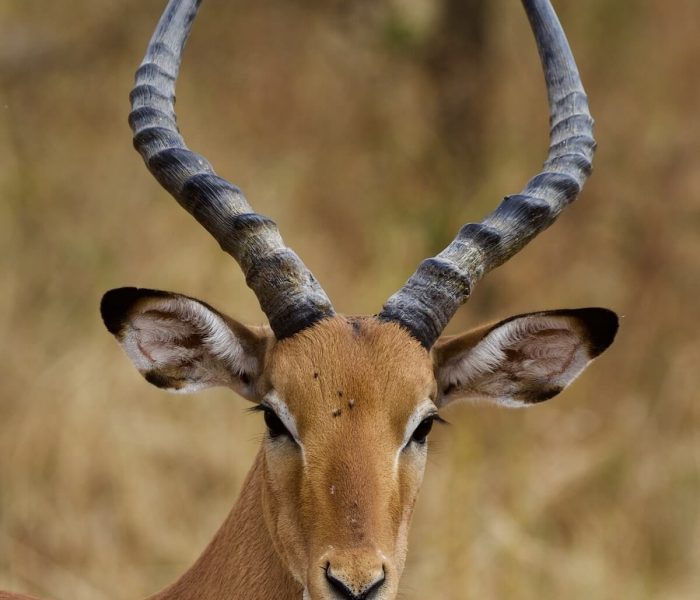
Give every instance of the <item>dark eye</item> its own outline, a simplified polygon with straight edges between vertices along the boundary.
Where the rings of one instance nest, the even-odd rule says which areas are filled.
[[[274,411],[268,408],[263,408],[265,423],[268,429],[268,432],[271,438],[276,438],[280,436],[285,435],[291,438],[291,435],[285,426]]]
[[[425,444],[426,439],[432,428],[436,416],[429,416],[422,421],[417,427],[414,431],[412,435],[411,440],[419,444]]]

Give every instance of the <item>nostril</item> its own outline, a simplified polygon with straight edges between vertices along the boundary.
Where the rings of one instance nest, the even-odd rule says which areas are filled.
[[[385,567],[382,564],[382,570],[378,577],[368,583],[356,586],[344,581],[340,575],[333,572],[331,565],[328,562],[325,568],[325,575],[328,582],[333,590],[338,593],[343,600],[372,600],[376,591],[378,591],[384,584],[386,577]]]
[[[333,590],[340,594],[343,599],[347,599],[354,600],[357,596],[346,586],[344,582],[334,576],[328,566],[325,572],[326,578],[330,585]]]
[[[383,585],[386,579],[386,572],[384,566],[382,566],[382,571],[380,577],[375,580],[365,591],[360,598],[364,600],[370,600],[374,597],[374,592],[378,591]]]

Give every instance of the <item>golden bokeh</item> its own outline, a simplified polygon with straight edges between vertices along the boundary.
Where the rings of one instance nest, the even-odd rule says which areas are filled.
[[[589,94],[599,143],[594,175],[577,203],[523,252],[484,280],[450,326],[451,332],[532,309],[604,305],[622,314],[621,333],[612,348],[561,397],[525,412],[462,405],[448,411],[453,426],[436,430],[414,524],[401,599],[504,600],[691,600],[700,590],[700,70],[700,4],[695,0],[557,0],[555,4],[569,36]],[[235,263],[153,180],[132,148],[126,119],[131,79],[164,3],[159,0],[0,0],[0,587],[58,600],[118,600],[145,597],[175,579],[199,554],[232,505],[263,432],[262,418],[245,413],[246,402],[223,390],[190,397],[168,395],[143,381],[102,326],[97,309],[102,292],[122,284],[165,289],[200,297],[246,322],[265,320]],[[481,219],[505,194],[517,192],[539,168],[547,145],[546,99],[536,51],[522,8],[517,0],[206,0],[187,49],[179,89],[179,122],[189,144],[209,158],[221,174],[240,185],[257,211],[275,218],[285,238],[320,280],[340,312],[373,314],[424,258],[446,246],[463,222]]]

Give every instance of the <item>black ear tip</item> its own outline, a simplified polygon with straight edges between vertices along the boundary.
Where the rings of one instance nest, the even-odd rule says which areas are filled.
[[[125,317],[129,309],[140,296],[138,288],[132,287],[124,287],[111,290],[105,293],[100,304],[100,312],[104,323],[109,332],[116,335],[121,331]]]
[[[590,336],[591,350],[593,357],[597,356],[607,349],[613,343],[619,327],[619,319],[616,313],[608,309],[595,307],[597,308],[587,308],[578,310],[579,316],[586,325]]]
[[[119,334],[130,310],[137,301],[146,297],[168,297],[173,295],[162,291],[144,288],[128,287],[123,287],[110,290],[103,295],[100,305],[100,311],[103,321],[109,332],[115,335]]]

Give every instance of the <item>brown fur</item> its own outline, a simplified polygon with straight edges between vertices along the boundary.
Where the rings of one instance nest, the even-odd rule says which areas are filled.
[[[511,320],[439,341],[431,355],[399,325],[368,318],[336,316],[278,343],[268,328],[248,328],[224,316],[247,357],[254,356],[257,367],[245,384],[233,373],[216,380],[239,391],[248,398],[289,414],[296,429],[296,442],[286,435],[266,435],[234,509],[196,563],[179,580],[148,600],[300,600],[305,589],[312,600],[332,598],[328,574],[359,596],[384,578],[372,600],[395,599],[407,552],[407,533],[425,466],[426,446],[410,440],[413,429],[440,401],[436,380],[445,383],[441,368],[457,369],[482,338]],[[617,326],[611,319],[606,339],[598,309],[535,314],[534,318],[557,316],[578,347],[588,348],[591,335],[609,345]],[[520,356],[516,339],[515,348],[503,347],[503,363],[480,372],[476,380],[491,379],[508,392],[517,380],[501,385],[498,378],[529,361]],[[541,379],[530,400],[545,400],[561,388]],[[530,336],[538,354],[552,336],[543,326]],[[0,592],[0,600],[33,600],[26,597]],[[214,362],[211,367],[217,375],[223,366]],[[116,314],[116,323],[129,322]],[[551,368],[555,379],[562,374]],[[455,389],[457,397],[466,391]]]
[[[392,478],[393,462],[403,440],[406,422],[416,405],[435,393],[430,355],[399,326],[366,319],[336,317],[275,345],[259,338],[266,347],[265,374],[258,382],[258,398],[274,390],[285,401],[296,421],[307,464],[303,467],[301,450],[288,440],[264,441],[235,507],[197,563],[175,583],[149,600],[300,599],[303,592],[298,580],[305,580],[313,598],[328,596],[323,568],[332,560],[341,579],[360,589],[384,561],[387,579],[381,598],[394,596],[406,554],[406,533],[423,472],[424,461],[409,449],[400,461],[396,482]],[[378,550],[386,559],[378,559]],[[376,361],[378,355],[388,360]]]
[[[423,473],[424,455],[411,447],[401,451],[407,421],[417,406],[435,393],[430,355],[400,327],[372,319],[351,319],[336,317],[272,347],[261,396],[273,389],[285,400],[297,423],[299,437],[303,440],[306,468],[298,448],[267,446],[264,506],[267,523],[290,570],[299,578],[306,580],[312,597],[324,597],[328,593],[322,570],[328,562],[345,565],[344,579],[356,583],[358,590],[381,564],[379,553],[384,556],[386,598],[395,593],[406,554],[405,534]],[[399,457],[395,481],[392,476],[397,453]]]
[[[245,482],[238,501],[222,526],[195,564],[175,583],[159,593],[152,596],[148,600],[231,600],[235,599],[264,600],[270,599],[289,600],[300,600],[302,592],[301,586],[292,579],[273,548],[261,511],[261,493],[264,456],[262,449],[258,454]]]

